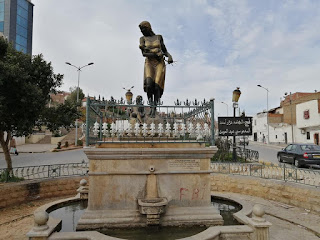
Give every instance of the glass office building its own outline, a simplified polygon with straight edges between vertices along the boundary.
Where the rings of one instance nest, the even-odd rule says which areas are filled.
[[[32,54],[32,39],[33,17],[33,5],[30,0],[0,0],[0,30],[7,39],[13,44],[16,49],[25,53]]]

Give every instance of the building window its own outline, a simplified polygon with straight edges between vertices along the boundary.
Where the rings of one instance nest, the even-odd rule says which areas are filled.
[[[254,120],[254,125],[256,125],[256,120]]]
[[[23,53],[27,53],[26,47],[22,46],[17,43],[16,44],[16,50],[18,51],[22,51]]]
[[[276,140],[277,139],[277,135],[275,135]]]
[[[4,32],[4,2],[0,0],[0,32]]]
[[[306,132],[306,136],[307,140],[310,140],[310,132]]]

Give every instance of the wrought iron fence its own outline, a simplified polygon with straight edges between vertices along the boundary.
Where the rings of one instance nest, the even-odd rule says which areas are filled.
[[[243,148],[245,147],[236,147],[236,150],[237,156],[242,158],[246,160],[254,161],[258,161],[259,159],[259,152],[254,150]],[[232,147],[231,150],[232,152]]]
[[[87,175],[88,171],[88,163],[68,163],[66,164],[43,165],[36,166],[14,167],[11,172],[6,168],[0,169],[0,176],[3,181],[7,181],[11,178],[17,178],[21,180],[40,179],[47,178],[51,178],[71,176],[78,176]]]
[[[109,100],[94,100],[87,98],[86,113],[86,141],[87,145],[99,142],[193,142],[204,142],[214,144],[214,130],[213,125],[214,107],[214,100],[200,102],[196,100],[192,101],[187,100],[183,103],[177,100],[174,106],[165,106],[160,104],[156,106],[148,103],[144,104],[140,96],[135,102],[126,103],[123,99],[117,101],[112,98]]]
[[[214,161],[223,162],[227,162],[232,161],[232,151],[233,151],[231,138],[230,139],[219,137],[216,141],[216,146],[218,147],[218,151],[213,158]],[[248,149],[244,148],[246,147],[237,146],[236,149],[236,153],[238,158],[242,158],[240,159],[243,160],[251,162],[257,162],[259,159],[259,152],[254,150]]]
[[[231,174],[236,175],[257,177],[266,179],[270,179],[281,180],[287,182],[292,182],[319,187],[320,187],[320,171],[308,169],[303,169],[292,166],[288,166],[284,164],[278,165],[280,166],[249,163],[233,163],[211,162],[211,169],[213,173]]]

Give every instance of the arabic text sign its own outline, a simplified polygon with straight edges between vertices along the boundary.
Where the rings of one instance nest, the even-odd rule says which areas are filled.
[[[252,117],[218,117],[218,128],[219,136],[245,136],[252,135]]]

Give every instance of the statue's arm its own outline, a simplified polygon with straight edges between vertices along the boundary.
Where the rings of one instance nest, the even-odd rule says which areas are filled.
[[[163,53],[167,58],[168,56],[168,61],[169,65],[171,63],[173,63],[173,59],[171,55],[167,50],[162,37],[160,34],[160,37],[161,49]]]

